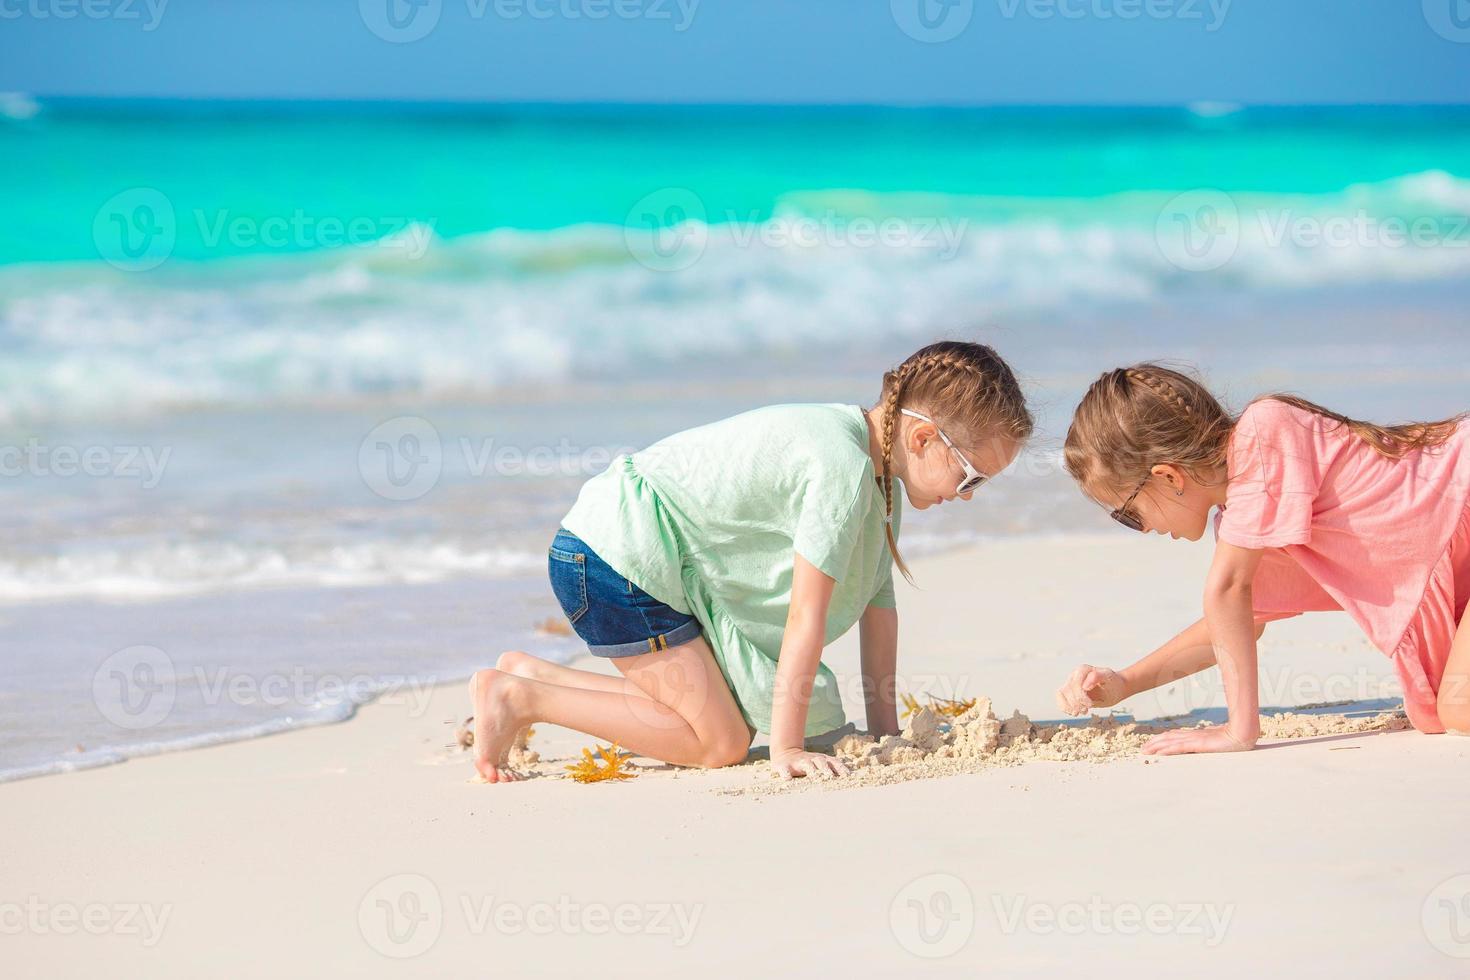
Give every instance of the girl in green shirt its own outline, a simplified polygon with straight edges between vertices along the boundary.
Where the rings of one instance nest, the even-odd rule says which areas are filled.
[[[897,547],[901,513],[894,480],[918,510],[965,498],[1011,463],[1034,427],[1015,374],[989,346],[947,340],[927,346],[884,375],[878,405],[794,404],[767,406],[670,436],[639,452],[622,456],[584,485],[548,549],[548,577],[569,621],[594,655],[612,658],[619,676],[572,669],[514,650],[471,678],[477,771],[490,783],[518,779],[503,761],[517,731],[537,721],[562,725],[676,765],[714,767],[742,762],[756,730],[770,733],[771,764],[782,776],[843,775],[842,763],[830,756],[804,751],[804,738],[836,729],[845,722],[835,678],[820,660],[822,649],[858,622],[868,729],[874,735],[898,733],[894,685],[898,634],[891,573],[893,563],[910,576]]]

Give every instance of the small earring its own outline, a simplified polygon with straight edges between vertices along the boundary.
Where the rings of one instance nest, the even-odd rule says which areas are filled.
[[[1184,492],[1183,489],[1175,489],[1175,496],[1183,496]]]

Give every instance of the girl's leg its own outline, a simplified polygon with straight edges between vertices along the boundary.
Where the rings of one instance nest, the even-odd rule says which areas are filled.
[[[503,652],[496,664],[497,670],[523,678],[566,687],[639,696],[644,696],[642,689],[622,676],[615,676],[571,668],[556,664],[523,651],[512,650]]]
[[[471,679],[470,688],[475,707],[475,750],[477,771],[489,782],[506,781],[519,778],[500,764],[517,731],[529,724],[543,721],[582,731],[604,741],[613,741],[637,753],[678,765],[713,767],[735,764],[745,759],[751,735],[702,635],[687,644],[656,652],[615,660],[616,666],[641,694],[563,686],[493,669],[481,670]]]
[[[1458,625],[1451,650],[1440,684],[1437,697],[1437,711],[1442,724],[1450,734],[1470,734],[1470,607],[1467,608]]]

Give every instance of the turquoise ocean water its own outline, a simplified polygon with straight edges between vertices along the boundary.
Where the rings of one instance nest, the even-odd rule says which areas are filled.
[[[616,452],[765,401],[872,401],[881,369],[938,336],[979,337],[1000,347],[1031,385],[1045,428],[1028,463],[971,508],[905,526],[916,551],[1002,534],[1098,530],[1097,516],[1056,472],[1055,449],[1071,403],[1098,370],[1147,355],[1195,360],[1234,399],[1281,386],[1377,418],[1443,414],[1469,407],[1470,111],[1462,108],[945,109],[295,104],[72,101],[0,98],[0,441],[1,771],[36,773],[339,718],[382,689],[462,675],[512,645],[569,655],[574,645],[531,628],[555,611],[544,583],[545,545],[580,484]]]
[[[527,377],[562,381],[655,361],[917,335],[942,323],[1163,300],[1215,290],[1283,290],[1462,277],[1470,254],[1470,113],[1463,109],[886,110],[882,109],[379,106],[40,102],[0,120],[7,235],[0,237],[0,300],[5,309],[0,419],[148,411],[183,402],[255,406],[389,393],[486,393]],[[1223,192],[1234,254],[1218,268],[1160,248],[1160,217],[1176,201],[1202,249]],[[1342,245],[1316,242],[1337,229]]]

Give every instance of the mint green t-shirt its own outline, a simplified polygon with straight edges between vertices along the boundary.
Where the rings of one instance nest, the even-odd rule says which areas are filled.
[[[658,600],[697,619],[748,723],[769,733],[773,683],[791,598],[795,552],[836,581],[827,616],[825,643],[829,644],[856,624],[868,604],[893,608],[892,562],[884,534],[884,496],[874,474],[864,410],[856,405],[831,403],[770,405],[672,435],[641,451],[616,457],[608,469],[587,481],[562,524],[615,569]],[[819,665],[806,727],[808,737],[838,728],[845,720],[835,677],[826,665]],[[894,534],[899,533],[901,487],[894,482]]]

